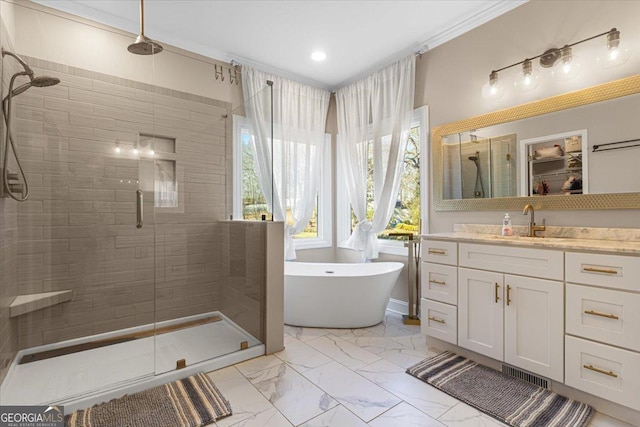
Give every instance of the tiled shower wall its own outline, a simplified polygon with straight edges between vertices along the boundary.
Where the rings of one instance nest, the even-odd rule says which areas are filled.
[[[16,325],[10,321],[10,311],[9,306],[17,294],[18,285],[17,278],[17,247],[18,227],[17,202],[8,198],[0,198],[0,383],[4,379],[8,367],[17,351],[17,332]],[[1,61],[0,68],[2,75],[2,95],[6,94],[9,83],[9,77],[17,70],[15,66],[9,62]],[[8,38],[4,32],[4,26],[2,32],[3,47],[9,48]],[[0,120],[0,135],[3,139],[6,131],[4,121]],[[0,160],[3,159],[4,154],[0,152]],[[5,147],[3,142],[0,147]]]
[[[265,316],[265,289],[267,237],[266,222],[238,221],[226,221],[220,224],[223,231],[221,237],[221,264],[223,280],[221,286],[222,312],[233,319],[240,326],[255,337],[264,342],[264,332],[262,320]]]
[[[74,292],[72,301],[17,317],[19,347],[23,348],[212,311],[220,309],[220,219],[224,218],[226,189],[225,153],[230,142],[226,117],[231,111],[227,103],[32,58],[25,58],[37,74],[58,77],[62,83],[52,87],[29,90],[15,99],[17,118],[15,125],[19,152],[31,186],[29,201],[18,204],[17,286],[18,295],[70,289]],[[153,208],[153,183],[143,174],[140,178],[138,160],[130,151],[138,141],[140,133],[175,138],[179,206],[171,209]],[[145,189],[145,227],[136,229],[135,191],[139,186]],[[115,153],[116,142],[122,148],[122,153]]]

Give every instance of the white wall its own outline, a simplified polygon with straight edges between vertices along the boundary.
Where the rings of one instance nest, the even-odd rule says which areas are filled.
[[[555,1],[533,0],[469,32],[430,51],[417,61],[415,105],[430,105],[430,125],[433,127],[566,92],[640,73],[640,27],[637,22],[640,11],[640,1],[587,1],[583,0]],[[583,60],[596,55],[595,51],[603,46],[604,37],[576,46],[573,53],[582,56],[584,69],[581,76],[569,82],[556,82],[546,77],[537,89],[527,94],[506,93],[502,99],[492,102],[482,99],[481,89],[491,71],[539,54],[551,47],[559,47],[609,30],[614,27],[621,31],[622,39],[636,47],[634,54],[623,67],[604,70]],[[640,227],[640,210],[580,211],[543,211],[536,217],[546,218],[547,224],[562,226],[595,226]],[[430,216],[430,232],[450,232],[455,223],[499,223],[504,212],[432,212]],[[512,212],[515,225],[526,223],[526,218],[519,212]],[[628,151],[629,155],[636,155],[637,151]]]

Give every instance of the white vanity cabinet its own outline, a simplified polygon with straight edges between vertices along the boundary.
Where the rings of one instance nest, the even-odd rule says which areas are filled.
[[[480,354],[635,410],[640,412],[640,246],[637,241],[619,243],[557,239],[520,240],[492,236],[478,237],[462,232],[460,238],[447,232],[440,240],[438,234],[425,238],[422,263],[422,333]]]
[[[526,248],[507,248],[490,245],[464,244],[460,244],[459,265],[491,268],[499,271],[488,271],[463,267],[458,268],[459,297],[458,304],[458,345],[473,351],[554,380],[563,382],[563,348],[564,332],[562,327],[564,307],[564,290],[562,281],[525,277],[532,270],[523,267],[530,261],[532,265],[538,265],[537,273],[549,277],[562,277],[562,268],[557,269],[558,262],[562,267],[563,253],[556,251],[534,250]],[[523,274],[505,274],[504,271]]]
[[[566,260],[567,290],[565,355],[566,384],[576,388],[640,411],[640,257],[567,252]]]
[[[458,246],[456,242],[430,241],[425,241],[422,251],[421,274],[421,332],[425,335],[431,336],[453,344],[457,344],[457,338],[458,328],[457,324],[458,274],[457,262]]]

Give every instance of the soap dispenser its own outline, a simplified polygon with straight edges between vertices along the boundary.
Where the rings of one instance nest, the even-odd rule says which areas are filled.
[[[512,236],[513,232],[512,231],[512,224],[511,219],[509,215],[509,213],[505,213],[504,220],[503,218],[502,232],[502,236]]]

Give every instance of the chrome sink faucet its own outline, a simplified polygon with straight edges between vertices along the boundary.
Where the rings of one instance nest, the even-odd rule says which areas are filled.
[[[527,216],[530,211],[530,220],[528,226],[528,230],[527,237],[542,237],[536,235],[536,231],[546,231],[545,220],[543,219],[543,225],[536,225],[535,222],[535,216],[534,218],[535,212],[533,206],[530,204],[528,204],[524,207],[523,214]]]

